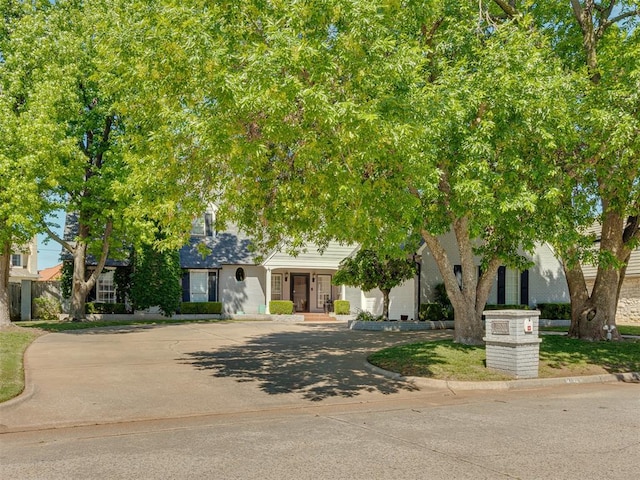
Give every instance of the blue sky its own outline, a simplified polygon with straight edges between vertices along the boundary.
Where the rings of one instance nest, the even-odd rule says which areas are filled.
[[[38,240],[38,256],[37,260],[38,264],[38,270],[42,270],[57,265],[60,261],[61,245],[52,240],[45,244],[45,240],[49,237],[45,234],[40,234],[37,236]],[[64,217],[63,212],[59,212],[56,216],[52,217],[51,221],[58,223],[58,228],[52,228],[56,234],[62,236]]]

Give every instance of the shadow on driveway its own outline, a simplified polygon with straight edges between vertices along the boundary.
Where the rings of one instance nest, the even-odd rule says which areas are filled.
[[[341,327],[315,326],[303,332],[288,332],[267,334],[249,339],[246,344],[221,348],[209,351],[188,352],[186,357],[180,360],[201,370],[210,370],[213,376],[234,378],[239,382],[258,382],[260,390],[272,395],[291,393],[300,393],[306,400],[317,401],[332,397],[352,398],[364,392],[377,392],[388,394],[404,391],[415,391],[419,389],[413,385],[388,379],[365,371],[363,365],[367,355],[382,348],[403,343],[420,341],[448,335],[443,333],[437,334],[396,333],[349,331]]]

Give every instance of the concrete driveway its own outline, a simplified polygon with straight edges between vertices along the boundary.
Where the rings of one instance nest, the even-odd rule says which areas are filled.
[[[225,323],[123,327],[50,334],[38,338],[26,353],[27,387],[22,396],[0,406],[0,432],[15,431],[46,427],[95,424],[161,418],[176,418],[207,414],[221,414],[357,402],[373,402],[392,394],[397,398],[414,396],[422,391],[411,385],[388,379],[365,370],[362,365],[368,353],[389,345],[429,338],[446,337],[445,332],[389,333],[348,331],[343,324],[289,324],[266,322],[231,322]]]

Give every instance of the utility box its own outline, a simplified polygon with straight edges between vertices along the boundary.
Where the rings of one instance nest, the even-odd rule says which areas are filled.
[[[538,328],[540,312],[536,310],[493,310],[482,312],[486,320],[486,335],[483,339],[486,343],[486,366],[512,375],[516,378],[537,378],[539,363],[539,345],[541,341],[538,335]]]

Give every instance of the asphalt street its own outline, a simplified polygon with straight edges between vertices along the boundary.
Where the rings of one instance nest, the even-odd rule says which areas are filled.
[[[439,333],[351,332],[342,325],[296,325],[256,322],[125,328],[47,335],[38,339],[27,352],[28,385],[23,397],[0,405],[0,478],[23,479],[147,478],[282,479],[405,479],[484,478],[631,479],[640,473],[640,383],[571,384],[516,391],[453,390],[412,385],[380,376],[362,367],[367,353],[383,346],[443,336]]]

